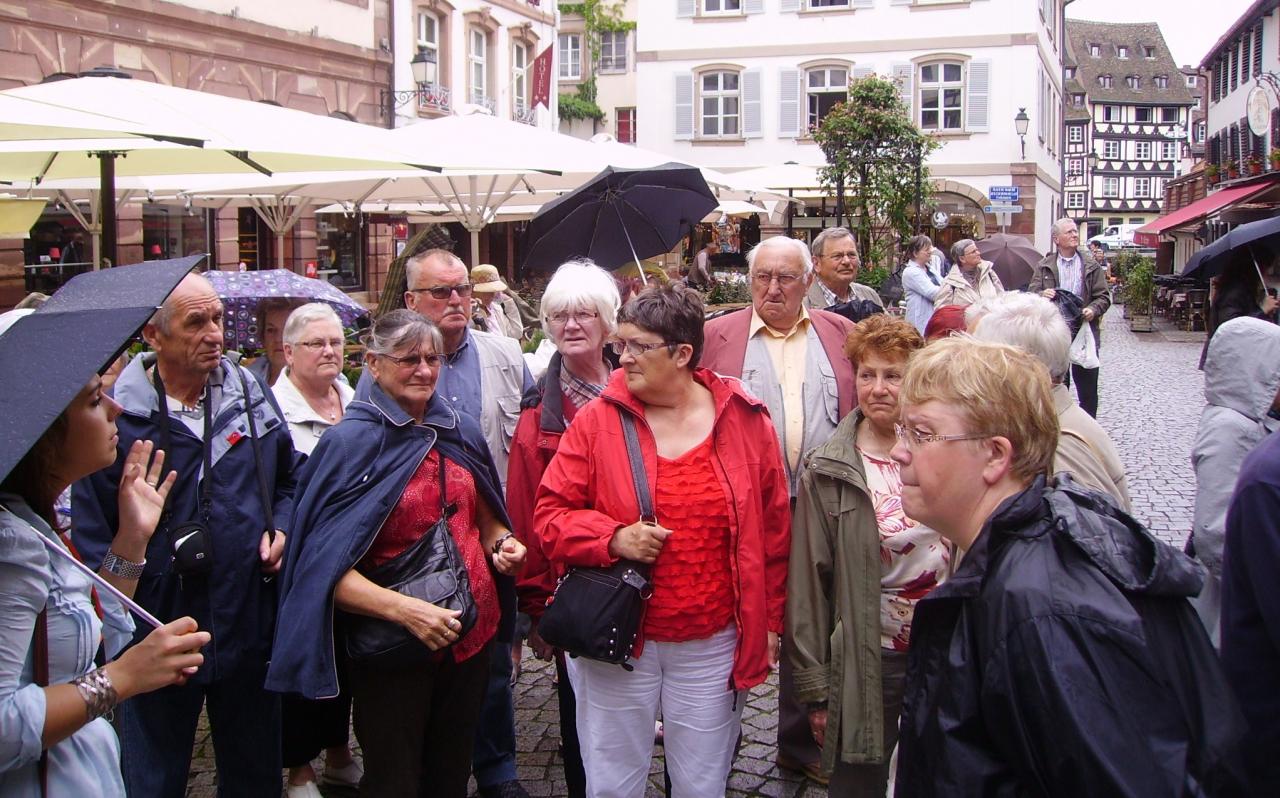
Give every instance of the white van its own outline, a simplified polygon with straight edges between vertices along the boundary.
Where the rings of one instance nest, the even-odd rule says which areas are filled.
[[[1144,225],[1138,224],[1119,224],[1105,227],[1101,233],[1088,239],[1089,244],[1098,243],[1104,251],[1133,245],[1135,232]]]

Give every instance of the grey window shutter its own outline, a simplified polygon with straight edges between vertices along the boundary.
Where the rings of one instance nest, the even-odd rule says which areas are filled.
[[[796,12],[800,10],[800,6],[801,0],[780,0],[780,12]]]
[[[764,0],[745,0],[742,4],[742,9],[745,14],[757,14],[764,13]]]
[[[875,4],[875,0],[852,0],[851,5],[852,8],[873,8]]]
[[[779,99],[779,120],[778,133],[780,137],[788,137],[793,138],[799,135],[801,105],[801,70],[785,68],[780,70]]]
[[[967,103],[967,114],[968,118],[967,129],[971,132],[987,132],[989,128],[989,104],[991,61],[984,59],[971,60],[968,66]]]
[[[694,138],[694,79],[692,73],[675,73],[675,132],[674,139],[679,140],[688,140]]]
[[[743,112],[742,123],[743,138],[758,138],[762,136],[762,75],[760,69],[750,69],[743,72],[741,76],[742,108]]]
[[[915,0],[890,0],[890,5],[899,6],[908,6],[913,4]]]
[[[867,65],[855,65],[852,69],[850,74],[851,80],[860,80],[871,76],[875,74],[875,70],[873,66]]]
[[[693,17],[696,13],[697,7],[697,0],[676,0],[676,14],[677,18]]]
[[[914,81],[915,65],[910,63],[893,63],[892,68],[892,78],[898,84],[900,96],[907,109],[908,113],[914,122],[919,121],[914,104]]]

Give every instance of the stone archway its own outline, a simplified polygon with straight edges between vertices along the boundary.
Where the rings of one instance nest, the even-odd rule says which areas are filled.
[[[935,244],[946,251],[952,243],[966,237],[983,238],[989,229],[994,229],[994,219],[990,219],[983,212],[983,207],[990,204],[990,200],[981,192],[966,184],[950,180],[934,180],[930,206],[946,211],[952,218],[946,228],[934,229]],[[973,220],[975,227],[972,233],[963,227],[958,217],[962,215]]]

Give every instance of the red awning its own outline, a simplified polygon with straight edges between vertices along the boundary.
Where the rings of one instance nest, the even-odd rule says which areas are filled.
[[[1184,226],[1202,218],[1233,203],[1241,201],[1276,185],[1271,180],[1247,185],[1225,188],[1153,221],[1135,231],[1134,240],[1139,246],[1154,247],[1158,246],[1158,236],[1165,231]]]

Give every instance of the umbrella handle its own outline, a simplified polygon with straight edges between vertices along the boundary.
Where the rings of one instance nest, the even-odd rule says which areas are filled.
[[[615,214],[617,215],[630,251],[636,264],[643,285],[647,286],[647,279],[641,262],[636,253],[628,232],[626,228],[625,222],[617,208],[616,204],[610,203],[611,207],[615,210]]]

